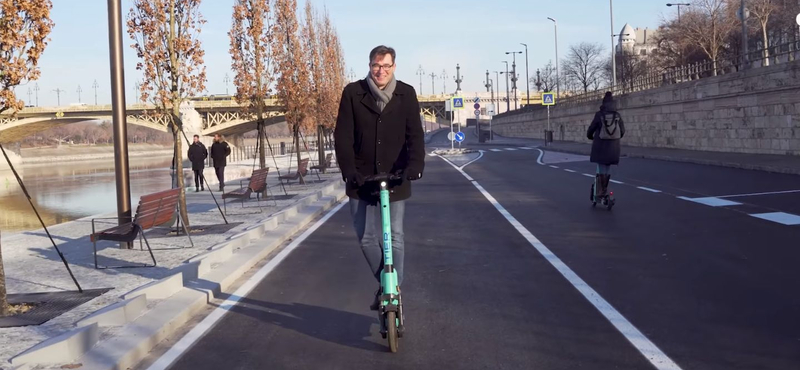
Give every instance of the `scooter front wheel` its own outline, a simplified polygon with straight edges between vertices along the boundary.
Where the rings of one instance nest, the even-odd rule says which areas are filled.
[[[396,312],[391,311],[386,314],[387,337],[388,337],[389,348],[392,353],[396,353],[398,349],[399,342],[398,333],[398,325],[397,321]]]

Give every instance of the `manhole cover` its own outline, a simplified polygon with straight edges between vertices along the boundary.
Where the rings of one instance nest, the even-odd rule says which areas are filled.
[[[40,325],[72,309],[97,297],[111,290],[113,288],[104,288],[102,289],[95,289],[85,290],[81,293],[76,291],[20,294],[8,294],[8,300],[10,304],[32,304],[34,308],[24,313],[9,317],[0,318],[0,328],[36,325]]]

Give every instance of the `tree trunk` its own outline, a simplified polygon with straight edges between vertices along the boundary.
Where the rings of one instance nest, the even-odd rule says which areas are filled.
[[[7,294],[5,280],[5,275],[3,266],[2,251],[2,247],[0,244],[0,317],[4,317],[10,315],[10,308],[8,304],[7,298]]]
[[[325,162],[325,156],[324,139],[323,132],[324,128],[322,125],[318,125],[317,136],[317,142],[319,159],[318,163],[322,169],[323,174],[327,170],[324,166],[328,163]]]
[[[294,140],[295,150],[297,159],[298,173],[300,169],[301,154],[299,130],[300,131],[299,123],[294,128]],[[301,176],[299,180],[300,184],[305,184],[304,178]]]
[[[173,109],[173,126],[174,154],[174,165],[176,176],[176,186],[180,189],[179,202],[179,208],[180,214],[188,229],[190,224],[186,204],[186,199],[183,166],[182,143],[182,132],[181,128],[178,108],[177,107]]]
[[[769,48],[767,30],[766,26],[767,25],[762,23],[762,38],[764,50],[763,53],[764,60],[762,65],[765,66],[769,66],[770,64],[770,59],[769,61],[770,56],[768,46]]]
[[[259,151],[260,169],[266,168],[266,164],[265,131],[263,115],[263,108],[261,104],[259,104],[258,111],[258,135]]]

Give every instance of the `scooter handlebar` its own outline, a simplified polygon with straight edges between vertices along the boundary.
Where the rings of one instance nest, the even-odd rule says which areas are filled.
[[[395,181],[402,180],[402,177],[394,174],[390,174],[386,173],[388,174],[379,174],[367,176],[363,181],[367,183],[372,182]]]

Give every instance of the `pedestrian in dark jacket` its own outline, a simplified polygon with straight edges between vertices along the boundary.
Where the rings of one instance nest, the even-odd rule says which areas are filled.
[[[377,194],[379,187],[374,183],[365,184],[365,178],[371,175],[392,173],[401,177],[399,184],[390,184],[390,215],[392,230],[393,261],[399,284],[403,281],[404,248],[403,225],[405,202],[411,195],[411,185],[409,180],[416,180],[422,177],[425,156],[424,139],[420,117],[420,109],[415,90],[409,85],[394,79],[396,50],[385,46],[378,46],[370,52],[370,72],[366,78],[347,85],[342,94],[335,131],[335,145],[337,160],[346,185],[354,225],[362,250],[379,284],[383,263],[381,216]],[[377,310],[377,292],[371,308]]]
[[[208,156],[208,152],[204,144],[199,139],[199,135],[194,135],[193,142],[190,146],[188,152],[188,157],[191,163],[194,174],[196,192],[204,190],[204,183],[205,181],[203,172],[205,165],[205,161]]]
[[[217,178],[219,182],[219,191],[223,191],[224,187],[224,173],[226,165],[226,159],[231,153],[231,148],[220,134],[215,134],[214,139],[214,143],[212,144],[210,154],[212,158]]]
[[[611,176],[610,171],[611,165],[618,165],[621,153],[621,146],[620,142],[625,133],[625,127],[621,116],[616,110],[616,105],[611,92],[607,92],[604,97],[600,110],[596,113],[592,122],[587,131],[587,136],[589,140],[593,140],[590,161],[597,164],[597,182],[596,196],[605,196]]]

